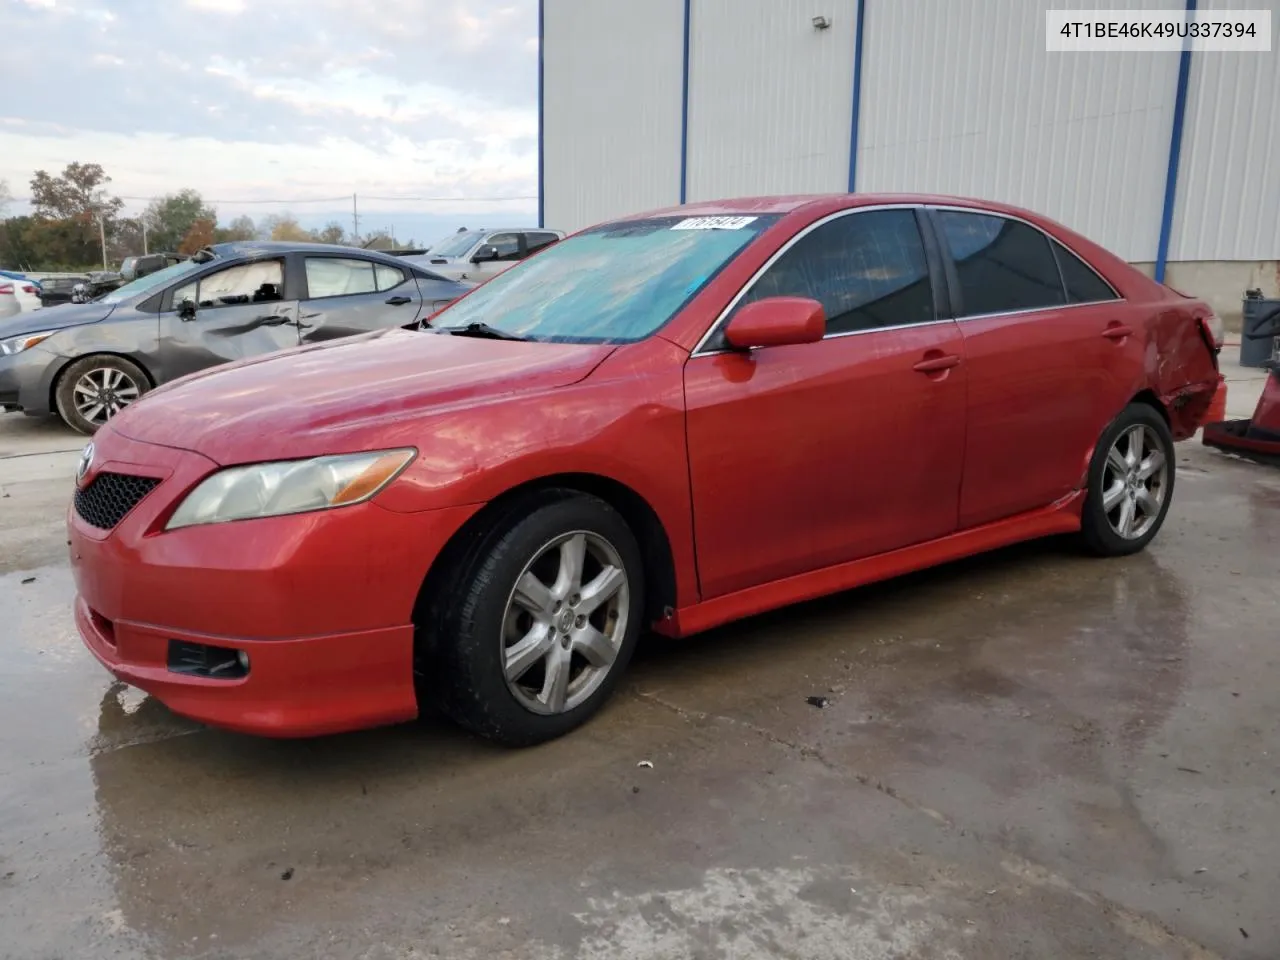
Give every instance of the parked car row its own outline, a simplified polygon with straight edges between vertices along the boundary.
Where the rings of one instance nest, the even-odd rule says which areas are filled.
[[[41,294],[42,290],[42,283],[19,272],[0,270],[0,319],[38,309],[42,306]]]
[[[191,257],[134,280],[85,303],[73,303],[0,321],[0,407],[16,408],[36,417],[54,412],[77,431],[89,434],[153,387],[208,367],[260,354],[389,327],[413,327],[475,285],[445,278],[419,265],[368,250],[334,245],[253,241],[216,244]]]

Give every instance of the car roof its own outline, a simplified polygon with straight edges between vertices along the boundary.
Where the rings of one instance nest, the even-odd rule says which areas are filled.
[[[389,264],[395,264],[401,262],[403,258],[391,256],[380,251],[352,246],[314,242],[270,241],[227,241],[213,244],[205,248],[220,258],[225,259],[242,257],[247,258],[293,252],[311,252],[335,255],[356,255],[376,259]]]
[[[966,196],[920,193],[828,193],[824,194],[797,194],[728,198],[696,202],[653,210],[616,219],[620,221],[679,215],[692,216],[746,214],[788,214],[807,208],[836,210],[867,206],[893,204],[964,206],[996,213],[1003,213],[1038,222],[1044,221],[1043,215],[1011,205]]]

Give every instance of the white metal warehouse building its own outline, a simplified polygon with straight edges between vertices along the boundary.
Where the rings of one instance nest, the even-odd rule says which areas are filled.
[[[1045,213],[1159,275],[1167,259],[1167,281],[1211,300],[1228,322],[1239,317],[1243,290],[1259,286],[1267,296],[1280,296],[1280,45],[1273,36],[1272,52],[1126,52],[1052,53],[1045,51],[1045,8],[1129,8],[1171,6],[1180,18],[1183,4],[1015,0],[540,0],[539,139],[539,219],[544,225],[572,231],[608,218],[684,202],[758,194],[904,191],[964,195],[1008,202]],[[1199,0],[1199,9],[1271,9],[1273,32],[1280,23],[1280,0]]]

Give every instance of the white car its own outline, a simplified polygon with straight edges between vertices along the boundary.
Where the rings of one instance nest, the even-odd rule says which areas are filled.
[[[15,282],[0,277],[0,319],[5,319],[19,314],[22,309],[15,293]]]
[[[503,271],[531,254],[564,238],[564,231],[520,227],[461,231],[432,245],[427,254],[402,258],[449,279],[480,283]]]
[[[13,296],[18,308],[16,312],[28,312],[42,308],[42,302],[39,297],[40,291],[40,284],[24,275],[8,271],[0,271],[0,298],[4,297],[4,290],[8,288],[9,294]],[[4,312],[5,308],[4,304],[0,302],[0,317],[11,315]]]

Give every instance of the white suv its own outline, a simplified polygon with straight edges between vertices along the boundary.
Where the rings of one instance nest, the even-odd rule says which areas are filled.
[[[533,253],[564,238],[565,232],[556,230],[525,228],[502,228],[498,229],[463,230],[433,245],[427,254],[403,258],[450,279],[482,282],[499,273]]]

